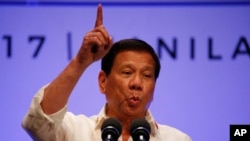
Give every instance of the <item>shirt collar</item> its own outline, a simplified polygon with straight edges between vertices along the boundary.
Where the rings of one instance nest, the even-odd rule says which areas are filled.
[[[151,128],[151,134],[152,136],[156,136],[156,135],[158,132],[158,126],[154,119],[152,114],[151,114],[150,110],[147,110],[145,117],[145,118],[148,122]],[[108,118],[109,118],[106,114],[106,106],[107,105],[103,106],[101,110],[97,116],[96,121],[96,125],[95,129],[100,129],[104,121]]]

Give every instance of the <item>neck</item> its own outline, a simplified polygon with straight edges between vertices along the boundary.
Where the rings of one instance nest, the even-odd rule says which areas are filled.
[[[139,118],[144,118],[144,117],[146,113],[146,110],[143,114],[135,116],[131,116],[125,115],[120,112],[116,112],[111,109],[106,105],[106,114],[107,116],[117,118],[120,122],[122,126],[122,136],[124,135],[126,136],[127,134],[129,138],[130,134],[130,127],[133,120]]]
[[[128,140],[130,136],[130,127],[132,120],[133,119],[121,120],[119,119],[122,125],[123,129],[122,130],[122,135],[121,133],[122,137],[122,140],[127,141],[128,141]]]

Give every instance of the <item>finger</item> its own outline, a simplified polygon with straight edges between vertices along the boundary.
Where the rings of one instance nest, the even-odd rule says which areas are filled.
[[[106,40],[106,38],[102,35],[104,34],[98,31],[96,32],[90,32],[87,36],[87,38],[96,38],[101,41],[103,45],[109,44],[107,43],[110,41]]]
[[[96,18],[95,27],[97,27],[103,24],[103,19],[102,6],[103,5],[99,4],[97,10],[97,14]]]
[[[92,53],[96,53],[99,49],[100,48],[104,48],[105,46],[105,44],[106,46],[108,42],[106,41],[102,35],[102,33],[98,32],[89,32],[86,37],[85,39],[89,44],[90,42],[91,47],[91,51]]]
[[[109,39],[109,35],[107,31],[103,25],[101,26],[100,26],[96,28],[92,31],[97,32],[101,33],[101,34],[108,44]]]

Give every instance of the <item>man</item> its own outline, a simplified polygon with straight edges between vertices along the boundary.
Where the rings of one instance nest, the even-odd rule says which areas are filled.
[[[148,109],[153,97],[156,80],[159,74],[160,68],[160,62],[152,47],[142,40],[132,39],[128,39],[122,40],[112,45],[112,40],[110,36],[103,25],[102,6],[98,6],[96,22],[94,29],[86,34],[80,49],[78,53],[61,73],[48,85],[39,90],[32,102],[31,107],[22,124],[25,129],[30,133],[34,140],[45,141],[101,141],[101,128],[103,121],[109,117],[117,118],[121,123],[122,127],[122,132],[119,141],[132,141],[129,130],[132,120],[140,118],[145,118],[149,123],[151,128],[150,141],[157,141],[163,140],[170,141],[188,141],[192,140],[187,135],[176,129],[165,125],[158,124],[154,121],[153,117]],[[102,58],[102,69],[99,74],[98,79],[100,92],[104,94],[107,102],[99,114],[90,118],[83,115],[75,115],[66,111],[66,105],[72,91],[80,77],[89,65]]]

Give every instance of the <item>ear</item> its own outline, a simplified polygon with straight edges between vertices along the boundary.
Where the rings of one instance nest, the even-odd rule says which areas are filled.
[[[98,77],[99,89],[102,94],[104,94],[106,91],[106,83],[107,77],[104,71],[101,70],[99,73]]]

